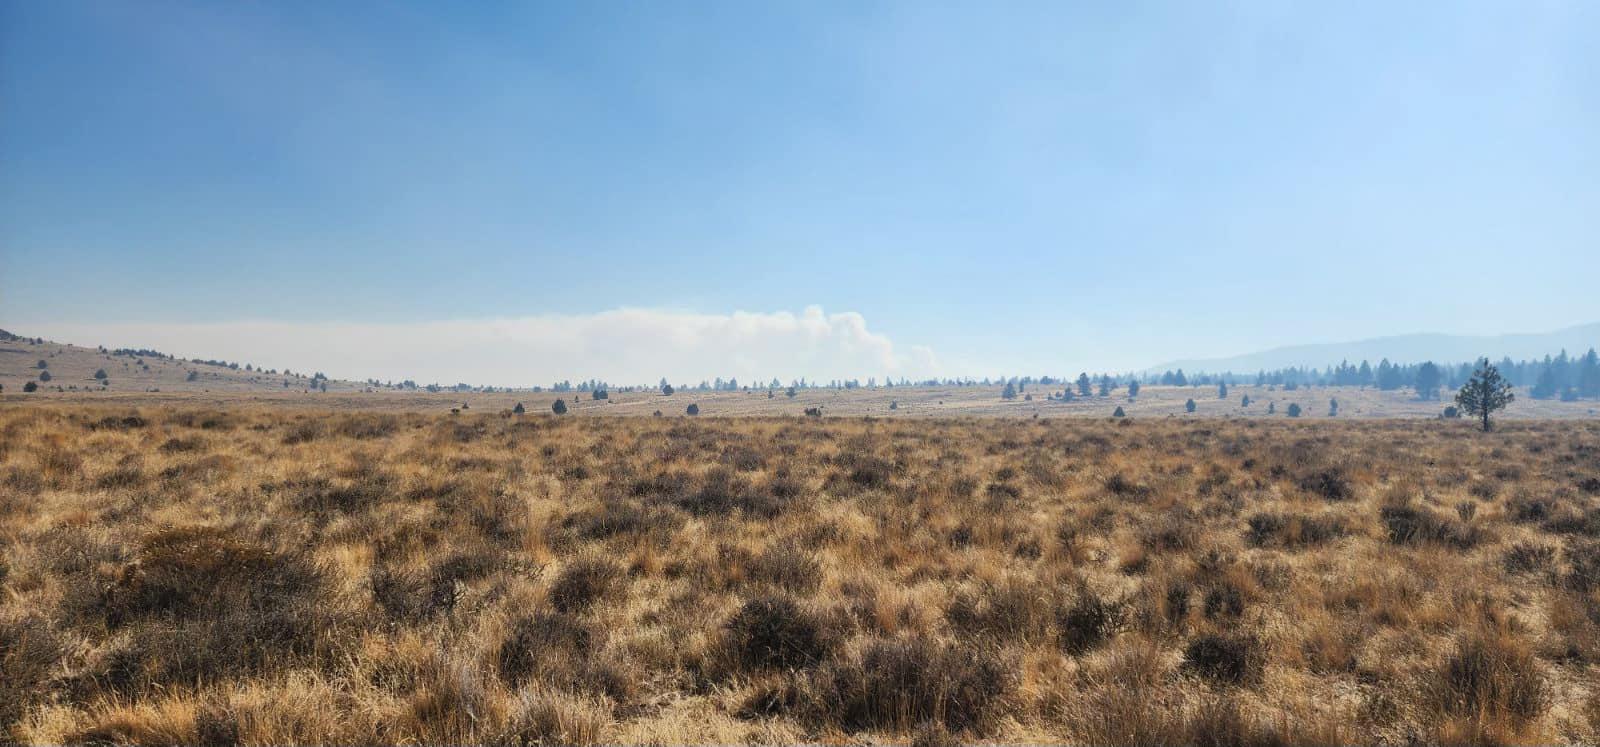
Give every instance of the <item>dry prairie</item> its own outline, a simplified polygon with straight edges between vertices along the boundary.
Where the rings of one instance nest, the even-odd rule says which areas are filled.
[[[1508,421],[1487,435],[1465,422],[1213,419],[562,418],[471,410],[458,415],[261,408],[103,407],[46,403],[0,410],[0,729],[16,742],[161,744],[1003,742],[1103,744],[1562,743],[1600,740],[1600,422]]]

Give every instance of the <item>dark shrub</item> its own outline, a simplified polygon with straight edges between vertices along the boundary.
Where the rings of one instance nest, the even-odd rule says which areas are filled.
[[[1122,603],[1103,599],[1087,588],[1080,590],[1073,603],[1060,611],[1057,618],[1060,645],[1067,653],[1077,655],[1093,650],[1109,639],[1123,622],[1125,607]]]
[[[202,680],[285,665],[316,652],[315,645],[337,621],[326,602],[322,571],[300,555],[277,552],[242,538],[230,530],[199,526],[164,529],[144,537],[136,558],[96,601],[78,605],[80,610],[99,613],[109,627],[130,629],[119,651],[105,660],[110,669],[96,676],[137,686],[147,677],[152,684]]]
[[[1260,643],[1256,639],[1248,637],[1207,634],[1194,639],[1185,647],[1182,668],[1215,683],[1227,685],[1245,685],[1258,682],[1262,675],[1265,659]]]
[[[1298,483],[1301,489],[1319,496],[1328,501],[1342,501],[1352,499],[1353,491],[1349,480],[1342,469],[1336,468],[1330,468],[1312,472],[1301,477]]]
[[[1508,573],[1535,573],[1549,569],[1554,562],[1555,552],[1553,547],[1527,542],[1519,542],[1506,551],[1502,560],[1503,566]]]
[[[897,640],[875,640],[857,657],[832,662],[818,677],[818,707],[826,721],[853,730],[877,729],[903,731],[931,721],[951,730],[980,732],[993,726],[1000,703],[1014,686],[1011,670],[987,650],[941,645],[924,638]]]
[[[1458,716],[1508,718],[1515,723],[1521,723],[1539,716],[1548,705],[1549,693],[1536,659],[1521,646],[1499,634],[1481,632],[1467,634],[1458,640],[1456,648],[1441,668],[1435,688],[1438,701],[1445,712]]]
[[[1202,610],[1205,617],[1209,619],[1228,618],[1238,618],[1243,614],[1246,604],[1243,593],[1237,586],[1229,583],[1219,583],[1208,588],[1203,600]]]
[[[1544,521],[1550,518],[1555,511],[1555,501],[1550,498],[1540,498],[1521,491],[1517,494],[1507,499],[1505,504],[1508,516],[1514,521],[1520,523],[1535,523]]]
[[[726,645],[732,657],[746,671],[769,669],[796,669],[814,665],[826,657],[831,647],[831,637],[817,618],[803,609],[787,596],[771,595],[748,600],[725,624]]]
[[[552,405],[552,412],[557,415],[563,415],[568,412],[568,408],[564,400],[557,398]]]
[[[556,578],[549,591],[549,598],[553,606],[560,612],[581,612],[615,590],[624,577],[624,569],[612,560],[598,557],[578,558],[565,566]]]
[[[31,705],[41,704],[49,691],[46,684],[52,672],[66,653],[63,643],[48,621],[44,617],[29,616],[16,619],[0,620],[0,724],[17,724]]]
[[[781,543],[768,548],[748,565],[747,570],[751,579],[758,582],[770,584],[790,592],[805,593],[815,591],[822,579],[822,569],[814,554],[792,543]]]
[[[1446,518],[1428,510],[1405,504],[1392,504],[1380,508],[1380,519],[1386,528],[1390,542],[1397,544],[1440,543],[1464,550],[1471,548],[1483,539],[1483,532],[1478,528],[1451,518]]]
[[[1348,529],[1341,519],[1332,516],[1288,515],[1277,513],[1257,513],[1247,520],[1249,528],[1245,539],[1254,546],[1278,546],[1288,548],[1320,544],[1348,534]]]
[[[1600,588],[1600,542],[1584,542],[1570,544],[1565,552],[1570,568],[1564,579],[1566,587],[1582,593],[1588,593]]]
[[[700,409],[697,403],[690,403],[686,409],[686,414],[690,416],[696,416],[700,414]]]
[[[596,636],[576,615],[546,612],[519,619],[512,623],[508,634],[501,646],[497,657],[499,673],[509,684],[520,684],[545,673],[569,669],[591,656],[597,646]]]

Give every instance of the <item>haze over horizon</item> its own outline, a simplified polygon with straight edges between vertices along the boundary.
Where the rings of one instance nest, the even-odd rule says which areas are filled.
[[[587,375],[610,380],[972,376],[1140,369],[1160,363],[1421,332],[1466,335],[1546,332],[1595,321],[1600,189],[1600,53],[1583,32],[1600,26],[1596,4],[1294,7],[1260,4],[1087,7],[885,4],[727,4],[479,8],[345,5],[62,2],[0,5],[0,328],[87,345],[130,345],[357,377],[389,375],[517,386]]]

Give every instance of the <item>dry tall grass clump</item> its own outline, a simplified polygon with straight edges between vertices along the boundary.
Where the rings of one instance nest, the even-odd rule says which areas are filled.
[[[31,406],[0,411],[0,724],[5,739],[26,743],[249,744],[320,743],[578,744],[886,741],[935,745],[974,741],[1104,744],[1558,743],[1600,741],[1600,424],[1509,421],[1488,435],[1456,422],[1097,421],[641,418],[417,414]]]

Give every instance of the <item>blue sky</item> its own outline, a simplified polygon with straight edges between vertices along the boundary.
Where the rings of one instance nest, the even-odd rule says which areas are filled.
[[[674,376],[828,375],[1057,373],[1418,331],[1486,334],[1545,330],[1600,319],[1594,286],[1600,271],[1600,3],[1563,3],[373,3],[0,2],[0,326],[27,334],[74,333],[86,344],[163,344],[194,356],[227,355],[356,375],[405,376],[418,360],[338,355],[344,336],[502,325],[435,374],[498,384],[592,375],[654,381],[638,362],[681,354]],[[635,321],[640,360],[595,357],[604,341],[524,337]],[[495,338],[516,340],[532,361],[489,352]],[[810,358],[782,358],[785,341],[810,345]]]

